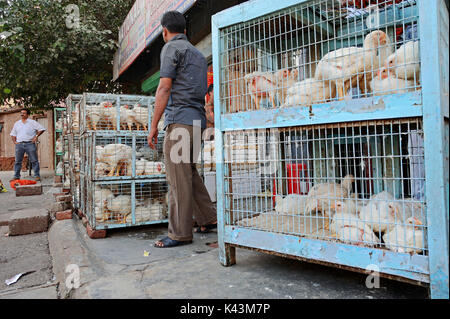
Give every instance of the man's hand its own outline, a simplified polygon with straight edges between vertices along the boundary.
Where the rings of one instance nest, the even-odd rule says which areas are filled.
[[[151,148],[155,150],[156,149],[158,132],[157,127],[152,127],[147,138],[148,143],[150,147]]]
[[[12,142],[16,145],[20,144],[16,141],[14,141]]]
[[[36,143],[38,139],[38,138],[36,135],[32,140],[33,143]]]

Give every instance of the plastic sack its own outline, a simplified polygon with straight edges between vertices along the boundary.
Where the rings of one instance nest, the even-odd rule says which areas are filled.
[[[10,185],[15,191],[16,189],[16,185],[22,186],[25,185],[33,185],[37,183],[37,182],[32,180],[28,180],[16,179],[18,180],[14,180],[10,181]]]

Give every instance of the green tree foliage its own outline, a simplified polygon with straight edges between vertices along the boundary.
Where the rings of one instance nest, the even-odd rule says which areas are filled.
[[[113,57],[117,48],[118,32],[121,25],[135,0],[0,0],[0,104],[10,98],[23,100],[25,105],[41,108],[45,108],[64,99],[68,94],[85,92],[136,93],[133,87],[127,88],[112,82]],[[77,18],[77,10],[79,14],[79,22]]]

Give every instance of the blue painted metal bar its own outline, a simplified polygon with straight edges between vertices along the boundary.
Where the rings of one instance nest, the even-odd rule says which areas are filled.
[[[428,256],[412,255],[405,253],[397,253],[387,250],[362,247],[334,242],[303,238],[296,236],[284,234],[255,230],[233,226],[226,226],[224,239],[227,243],[239,245],[245,244],[244,246],[276,252],[294,256],[358,268],[365,270],[370,265],[376,265],[379,269],[381,273],[385,273],[390,275],[403,277],[422,282],[429,282]]]
[[[425,152],[425,166],[428,232],[428,242],[430,265],[430,289],[432,298],[449,298],[449,261],[448,224],[446,224],[446,217],[448,208],[445,204],[445,174],[449,173],[444,171],[444,136],[443,131],[444,127],[441,100],[442,85],[440,77],[441,61],[439,54],[439,38],[441,25],[439,19],[439,11],[445,10],[448,21],[448,13],[443,0],[421,1],[419,3],[419,11],[425,13],[420,15],[420,38],[425,40],[420,42],[422,77],[422,85],[424,112],[423,117]]]
[[[267,14],[268,12],[272,12],[284,9],[291,6],[297,5],[308,0],[281,0],[275,1],[259,0],[254,1],[249,1],[237,6],[232,7],[228,9],[222,11],[216,14],[212,18],[213,24],[219,28],[219,29],[224,27],[254,19]]]
[[[224,204],[224,182],[223,175],[224,177],[223,157],[223,139],[221,119],[221,105],[220,101],[221,91],[221,85],[215,85],[214,104],[215,130],[215,136],[216,176],[217,215],[217,225],[219,256],[220,264],[227,266],[232,264],[228,257],[227,251],[227,247],[225,247],[224,234],[225,227]],[[219,57],[220,46],[219,39],[219,29],[216,20],[216,16],[212,16],[212,44],[213,66],[213,70],[220,70]],[[220,83],[220,72],[214,72],[213,75],[214,79],[214,83]]]
[[[225,131],[247,129],[269,128],[342,122],[385,119],[422,116],[421,93],[417,92],[402,94],[395,94],[343,101],[336,101],[328,103],[312,105],[312,111],[307,107],[290,107],[226,114],[222,115],[221,122],[221,130]]]

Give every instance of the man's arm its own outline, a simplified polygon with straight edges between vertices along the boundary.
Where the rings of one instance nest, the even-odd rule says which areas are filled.
[[[37,132],[35,136],[32,140],[33,143],[37,143],[36,142],[39,136],[43,134],[45,131],[46,130],[45,127],[44,127],[36,121],[34,121],[34,127]]]
[[[157,127],[163,113],[167,105],[172,87],[172,78],[161,78],[156,92],[155,103],[154,111],[150,131],[148,137],[148,143],[152,149],[156,149],[158,131]]]
[[[14,144],[16,145],[18,144],[17,141],[17,135],[16,124],[14,124],[13,128],[10,134],[11,137]]]
[[[35,136],[32,140],[33,143],[37,143],[36,142],[39,136],[43,134],[45,132],[45,128],[44,130],[38,131]]]

